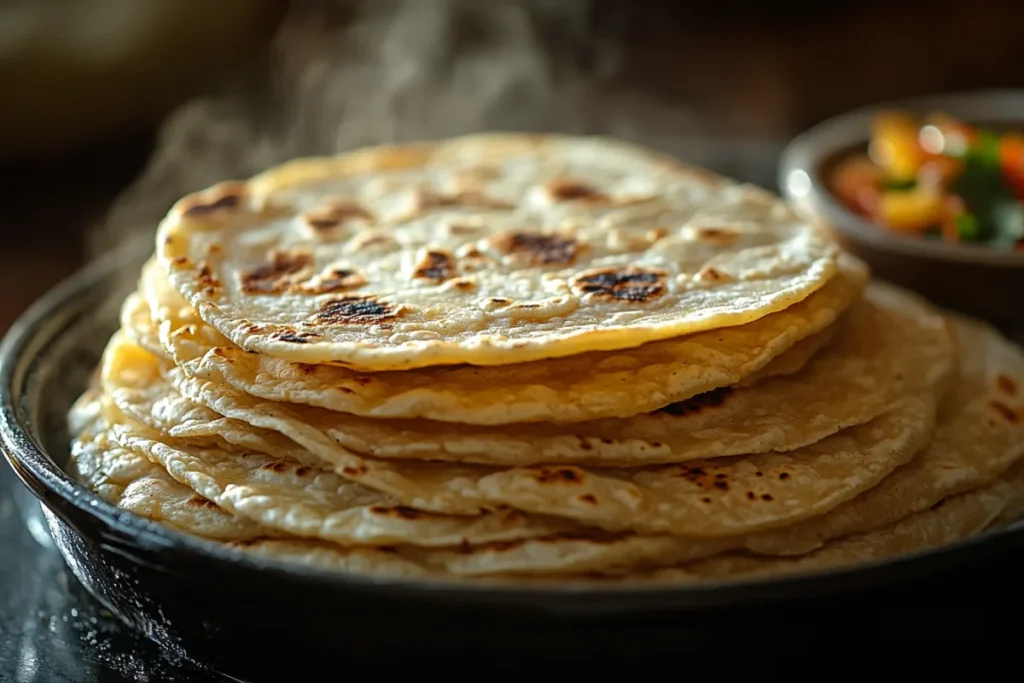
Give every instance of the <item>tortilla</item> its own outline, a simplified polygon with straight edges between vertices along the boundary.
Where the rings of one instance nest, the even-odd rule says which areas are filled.
[[[121,311],[122,331],[137,344],[160,357],[168,355],[168,350],[162,345],[146,294],[156,309],[165,309],[159,317],[173,330],[185,325],[195,326],[197,335],[201,327],[204,345],[176,355],[193,358],[205,351],[212,346],[233,346],[232,342],[198,318],[184,300],[170,287],[155,261],[151,260],[144,265],[139,291],[133,292],[126,298]],[[738,381],[736,387],[750,386],[763,379],[797,373],[819,352],[835,339],[841,325],[837,322],[801,339],[780,355],[774,358],[760,369]],[[850,266],[848,262],[842,260],[841,265]],[[166,310],[169,306],[176,308],[171,312]]]
[[[85,485],[108,502],[126,511],[179,532],[222,543],[226,549],[301,566],[317,566],[345,572],[398,577],[423,576],[427,570],[386,550],[370,547],[345,548],[332,544],[318,544],[278,535],[248,519],[233,516],[170,477],[167,473],[141,455],[119,447],[100,436],[96,440],[76,440],[72,450],[72,463]]]
[[[974,472],[989,471],[989,479],[1020,455],[1020,423],[1006,416],[1008,410],[1024,414],[1024,405],[1018,405],[1018,394],[1024,374],[1021,352],[984,325],[957,317],[956,329],[961,348],[975,353],[962,353],[956,382],[942,411],[945,417],[929,447],[909,465],[882,481],[880,485],[825,515],[784,529],[743,536],[711,539],[625,534],[602,534],[580,530],[475,547],[471,551],[434,548],[425,551],[402,546],[400,552],[418,572],[445,572],[469,577],[502,574],[537,577],[595,572],[620,574],[712,556],[740,547],[763,550],[773,543],[783,553],[800,553],[826,543],[830,538],[866,531],[889,519],[897,520],[948,496],[953,489],[934,488],[936,482],[960,482],[963,488],[978,484],[983,480],[962,477],[969,464]],[[332,564],[332,550],[313,545],[301,552],[314,554],[323,563]],[[922,478],[921,474],[949,472],[959,463],[960,477],[934,479]],[[280,541],[255,541],[253,547],[274,549]],[[972,412],[978,406],[988,409],[986,414]],[[921,498],[907,497],[906,492],[917,492]],[[295,544],[284,544],[297,552]],[[130,364],[138,371],[140,363]]]
[[[105,409],[110,441],[162,465],[173,478],[229,512],[258,522],[265,527],[302,537],[319,538],[345,545],[390,545],[402,543],[429,546],[453,546],[508,541],[551,534],[575,528],[572,524],[543,520],[508,509],[497,509],[471,515],[451,516],[428,513],[401,506],[395,498],[340,477],[314,458],[298,459],[240,448],[221,448],[217,441],[235,442],[212,435],[206,444],[180,441],[148,426],[147,410],[158,411],[160,406],[131,404],[117,396],[134,387],[144,387],[158,374],[152,356],[117,334],[104,354],[103,376],[111,397]]]
[[[928,447],[913,460],[864,493],[824,515],[789,526],[750,535],[715,539],[630,535],[589,539],[571,538],[532,539],[527,543],[512,542],[484,549],[464,558],[446,558],[448,570],[463,573],[561,574],[579,572],[598,572],[618,574],[639,568],[682,563],[738,550],[781,555],[804,555],[823,547],[832,547],[834,539],[868,534],[867,548],[879,547],[870,533],[929,510],[943,500],[990,485],[1024,456],[1024,419],[1012,419],[1007,409],[1024,418],[1024,354],[990,327],[959,316],[953,316],[959,341],[964,353],[959,357],[955,383],[942,409],[943,419]],[[1019,519],[1023,498],[1012,500],[993,524],[1007,525]],[[537,549],[545,545],[562,548],[562,552],[548,551],[548,559]],[[439,555],[417,558],[421,562],[438,564]],[[864,547],[862,538],[853,547]],[[528,552],[531,563],[522,558]]]
[[[840,329],[845,327],[841,318],[821,331],[802,339],[759,370],[743,378],[734,384],[735,388],[751,386],[764,379],[795,374],[804,368],[811,359],[835,340]]]
[[[744,545],[752,551],[768,554],[802,554],[820,546],[827,539],[864,532],[896,521],[927,509],[948,497],[989,484],[1024,456],[1024,353],[987,324],[951,314],[960,348],[956,381],[943,407],[938,426],[928,447],[917,457],[882,481],[878,486],[824,516],[772,532],[751,537]]]
[[[907,296],[892,297],[876,286],[851,310],[847,333],[799,374],[768,379],[747,388],[716,390],[647,415],[566,425],[533,423],[516,427],[478,427],[423,420],[375,420],[314,408],[294,407],[297,416],[351,451],[384,459],[419,459],[513,466],[556,462],[608,466],[628,466],[682,462],[697,459],[790,450],[814,443],[845,428],[866,422],[889,410],[908,389],[906,367],[916,364],[949,369],[953,348],[942,317],[927,305]],[[153,426],[174,436],[192,436],[248,434],[277,442],[264,446],[252,440],[252,446],[269,453],[288,448],[264,429],[248,430],[240,425],[225,424],[225,418],[185,399],[158,376],[142,386],[114,391],[114,398],[125,411],[160,419]]]
[[[588,470],[566,465],[538,466],[501,470],[476,466],[433,463],[392,463],[359,456],[339,446],[328,434],[303,422],[300,416],[285,406],[258,402],[239,392],[231,392],[214,383],[191,380],[176,374],[175,386],[184,396],[221,414],[259,427],[278,431],[333,464],[340,474],[398,497],[406,506],[451,513],[474,512],[479,506],[505,505],[537,513],[569,518],[611,530],[631,530],[701,536],[745,532],[818,514],[874,485],[891,470],[907,461],[927,440],[934,423],[935,396],[906,396],[893,410],[872,421],[788,454],[770,454],[628,470]],[[802,483],[792,487],[789,478]]]
[[[301,160],[280,166],[246,182],[223,183],[180,200],[162,222],[157,239],[158,262],[173,284],[203,319],[242,348],[275,358],[308,363],[338,363],[366,371],[401,370],[447,364],[502,365],[636,347],[644,343],[748,323],[795,305],[825,284],[835,272],[836,247],[827,236],[771,193],[722,178],[636,146],[599,138],[497,134],[472,136],[441,142],[367,148],[333,158]]]
[[[271,535],[252,521],[230,515],[189,489],[179,485],[166,472],[143,456],[110,442],[104,429],[97,426],[94,433],[75,440],[71,450],[71,462],[80,480],[107,502],[154,522],[158,522],[178,531],[216,540],[238,540],[256,538]]]
[[[1006,511],[1019,510],[1024,503],[1024,469],[1017,467],[1004,476],[983,487],[948,498],[929,509],[873,531],[831,542],[815,552],[797,557],[772,558],[737,555],[726,555],[693,563],[679,570],[669,569],[655,572],[644,579],[677,581],[685,577],[702,579],[812,572],[834,567],[861,564],[925,549],[939,547],[980,534]]]
[[[444,422],[484,425],[536,422],[569,423],[595,419],[627,417],[654,410],[722,386],[730,386],[764,367],[796,343],[831,326],[862,291],[869,271],[853,257],[840,260],[840,274],[804,302],[750,324],[655,343],[622,353],[595,352],[558,360],[485,368],[460,366],[367,375],[332,366],[297,364],[243,351],[204,324],[195,323],[194,314],[161,283],[158,271],[148,270],[141,284],[164,345],[177,364],[201,379],[216,379],[262,399],[283,403],[297,403],[366,417],[400,419],[423,418]]]

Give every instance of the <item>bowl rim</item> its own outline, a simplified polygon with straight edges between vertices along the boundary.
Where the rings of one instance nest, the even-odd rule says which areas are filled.
[[[836,199],[820,176],[820,164],[836,153],[867,141],[871,119],[879,112],[897,109],[923,113],[940,111],[972,121],[991,123],[1018,123],[1024,131],[1024,90],[992,89],[939,94],[885,101],[863,106],[824,120],[795,137],[782,151],[777,169],[777,183],[782,193],[807,219],[824,222],[841,233],[878,250],[913,257],[999,267],[1024,267],[1024,252],[996,250],[982,245],[966,245],[926,240],[889,231],[850,211]]]
[[[170,529],[108,503],[73,479],[45,450],[32,423],[31,387],[27,385],[38,357],[32,354],[61,336],[60,315],[79,300],[100,297],[112,301],[113,292],[99,292],[128,259],[141,259],[152,252],[152,240],[135,240],[89,264],[54,287],[19,317],[0,344],[0,449],[21,481],[49,512],[81,534],[65,509],[69,506],[100,524],[109,538],[125,537],[144,551],[156,550],[213,570],[258,572],[268,580],[301,581],[315,590],[348,589],[395,597],[477,603],[494,606],[545,606],[545,600],[553,601],[549,611],[567,613],[619,613],[637,610],[647,612],[689,610],[694,608],[735,606],[768,599],[839,590],[845,585],[885,580],[905,572],[921,571],[924,564],[953,558],[1014,537],[1024,539],[1024,521],[943,546],[863,563],[806,572],[664,584],[598,584],[568,581],[545,584],[499,584],[471,580],[380,576],[344,573],[231,551],[221,544]]]

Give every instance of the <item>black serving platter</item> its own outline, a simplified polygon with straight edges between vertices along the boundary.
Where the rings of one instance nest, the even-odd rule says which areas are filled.
[[[346,576],[231,555],[214,544],[180,534],[114,508],[80,486],[61,469],[68,458],[65,412],[84,387],[106,341],[117,325],[117,312],[152,244],[146,240],[130,244],[94,263],[50,292],[20,319],[0,346],[0,443],[17,477],[40,503],[50,535],[74,576],[106,608],[159,645],[250,680],[278,680],[325,670],[348,658],[389,662],[389,657],[472,656],[516,657],[504,667],[536,658],[630,658],[640,650],[647,656],[711,653],[718,647],[770,647],[779,633],[806,646],[823,638],[834,643],[842,629],[862,629],[868,619],[874,636],[906,640],[907,633],[950,616],[950,610],[984,610],[970,618],[970,636],[984,633],[985,605],[1006,606],[1020,597],[1017,577],[1024,564],[1021,525],[945,548],[866,566],[781,579],[628,589],[563,586],[544,588],[501,588]],[[35,515],[40,506],[27,505],[27,516]],[[952,587],[970,586],[969,594]]]

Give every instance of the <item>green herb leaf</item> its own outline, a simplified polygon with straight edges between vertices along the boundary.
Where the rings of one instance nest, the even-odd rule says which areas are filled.
[[[961,240],[967,242],[975,242],[980,240],[981,236],[981,231],[979,222],[973,214],[967,213],[961,213],[954,218],[954,225]]]
[[[885,191],[904,191],[916,188],[917,184],[917,181],[914,177],[909,179],[887,179],[882,186]]]
[[[1001,138],[999,134],[988,130],[979,130],[977,140],[975,145],[967,151],[967,157],[973,156],[988,165],[999,167],[999,151]]]
[[[987,241],[1000,234],[999,220],[993,210],[996,205],[1013,200],[1013,195],[1002,174],[999,161],[999,135],[986,131],[980,131],[977,144],[971,147],[963,157],[963,172],[952,185],[952,192],[961,196],[976,220],[976,236],[970,241]]]

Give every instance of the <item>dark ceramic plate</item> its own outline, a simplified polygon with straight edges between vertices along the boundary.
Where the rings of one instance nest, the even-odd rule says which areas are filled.
[[[882,103],[849,112],[823,122],[794,139],[784,151],[780,162],[778,182],[783,193],[803,214],[820,220],[833,231],[837,239],[845,248],[868,262],[876,276],[917,291],[936,303],[989,321],[1015,337],[1024,334],[1024,308],[1019,300],[1024,289],[1024,252],[1008,252],[977,245],[958,245],[901,235],[880,227],[846,209],[832,194],[826,184],[826,178],[840,159],[866,151],[872,118],[880,111],[902,110],[917,114],[946,113],[972,124],[997,130],[1003,129],[1024,130],[1024,91],[983,91],[918,98]]]
[[[449,651],[453,645],[474,651],[561,652],[585,639],[590,650],[627,644],[652,652],[701,647],[727,630],[733,640],[738,628],[765,639],[764,624],[749,617],[749,610],[785,601],[788,613],[799,605],[820,607],[824,598],[847,599],[845,610],[857,610],[858,595],[891,587],[906,595],[943,575],[1019,546],[1020,528],[992,533],[951,547],[863,567],[789,578],[662,588],[493,588],[352,577],[232,556],[213,544],[185,536],[114,508],[78,485],[63,470],[68,454],[64,415],[84,387],[104,344],[117,325],[117,310],[151,248],[149,240],[129,245],[64,282],[27,312],[11,331],[0,349],[0,442],[17,475],[42,504],[43,514],[57,546],[79,581],[110,610],[157,641],[251,676],[287,660],[291,674],[337,660],[340,653],[379,657],[401,646],[406,654]],[[627,643],[622,632],[607,629],[629,623]],[[806,623],[812,631],[822,623],[817,616]]]

